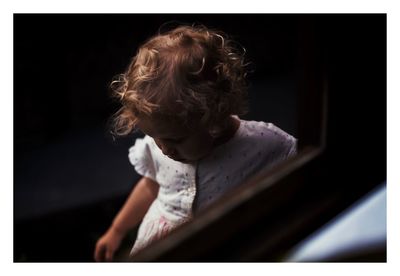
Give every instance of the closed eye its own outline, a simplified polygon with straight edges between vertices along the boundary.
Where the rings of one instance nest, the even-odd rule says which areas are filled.
[[[179,143],[183,142],[186,138],[187,137],[182,137],[178,138],[167,138],[161,139],[167,142],[174,143]]]

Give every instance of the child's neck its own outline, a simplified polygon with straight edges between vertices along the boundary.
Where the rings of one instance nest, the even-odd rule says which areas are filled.
[[[220,136],[217,137],[214,141],[214,147],[216,147],[227,142],[234,136],[240,125],[240,120],[234,117],[229,117],[227,124],[227,126]]]

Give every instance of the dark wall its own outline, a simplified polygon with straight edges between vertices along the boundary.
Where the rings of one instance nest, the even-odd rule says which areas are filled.
[[[249,78],[254,81],[286,77],[293,72],[296,59],[296,29],[294,16],[240,15],[72,15],[15,15],[14,25],[15,57],[15,101],[16,105],[15,120],[15,138],[18,150],[35,147],[52,140],[71,130],[86,128],[88,125],[103,124],[117,106],[110,101],[108,88],[111,78],[124,70],[137,49],[138,45],[155,33],[163,23],[174,21],[192,23],[196,22],[220,29],[229,34],[247,49],[249,60],[254,62],[254,73]]]

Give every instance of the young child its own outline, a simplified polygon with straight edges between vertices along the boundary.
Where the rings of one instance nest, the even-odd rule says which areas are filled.
[[[181,26],[168,32],[154,36],[141,46],[125,73],[112,85],[123,106],[115,116],[115,133],[122,135],[130,134],[135,128],[141,130],[146,136],[142,139],[137,139],[134,146],[129,149],[129,159],[138,173],[142,176],[108,230],[97,242],[95,252],[95,261],[111,261],[125,234],[141,222],[136,241],[130,254],[136,253],[154,241],[159,239],[180,225],[189,220],[197,213],[264,167],[265,168],[285,159],[296,152],[296,139],[270,123],[240,120],[237,115],[243,115],[246,109],[246,89],[244,56],[238,52],[233,43],[222,33],[202,27]]]

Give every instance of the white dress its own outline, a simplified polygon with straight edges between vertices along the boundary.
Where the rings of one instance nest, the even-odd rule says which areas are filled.
[[[234,136],[227,142],[217,147],[205,158],[193,164],[186,164],[171,159],[163,154],[151,137],[147,136],[136,140],[135,145],[129,149],[129,159],[139,174],[154,180],[160,185],[158,195],[146,214],[139,228],[137,238],[130,254],[137,252],[155,240],[159,239],[181,224],[191,219],[194,213],[202,210],[225,193],[240,184],[249,177],[253,175],[262,168],[269,167],[285,159],[296,152],[297,139],[270,123],[240,120],[240,125]]]

